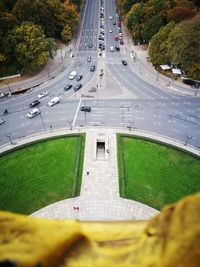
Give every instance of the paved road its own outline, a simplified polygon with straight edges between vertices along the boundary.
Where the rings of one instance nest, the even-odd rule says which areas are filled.
[[[82,16],[83,20],[80,24],[80,37],[78,40],[78,44],[73,51],[75,56],[69,59],[69,65],[66,60],[66,66],[60,74],[53,78],[22,95],[14,96],[0,99],[0,118],[5,119],[5,123],[0,126],[0,144],[10,141],[6,135],[10,135],[14,139],[40,131],[46,130],[50,130],[50,124],[53,130],[67,125],[70,127],[72,123],[76,126],[99,126],[104,125],[108,126],[125,127],[129,126],[164,134],[188,143],[195,146],[200,147],[200,101],[198,97],[190,97],[178,94],[180,92],[173,92],[166,86],[166,82],[162,83],[160,77],[153,76],[148,72],[144,73],[145,69],[139,60],[135,62],[130,57],[131,47],[123,29],[123,35],[124,45],[120,46],[120,51],[111,52],[110,47],[120,43],[113,40],[114,35],[120,30],[112,23],[118,20],[118,16],[115,11],[114,0],[103,1],[103,5],[97,0],[86,0],[85,11]],[[42,115],[29,120],[26,115],[30,109],[29,104],[37,98],[38,93],[44,90],[48,90],[49,95],[41,100],[40,110]],[[82,74],[84,78],[80,81],[83,85],[83,89],[76,93],[72,89],[66,92],[63,89],[65,85],[70,83],[74,86],[78,83],[75,79],[71,81],[68,77],[71,70],[76,70],[78,74]],[[106,48],[103,52],[102,56],[98,56],[100,51],[97,45],[99,34],[101,30],[99,17],[101,11],[104,15],[105,21],[104,25],[105,35],[105,44]],[[47,106],[48,101],[55,96],[60,96],[61,103],[51,108]],[[80,105],[89,105],[93,108],[91,113],[83,113],[78,110]],[[89,70],[91,63],[96,66],[96,72],[90,72]],[[123,67],[121,59],[127,59],[128,65]],[[10,114],[3,116],[4,109],[8,109]],[[88,55],[92,58],[91,62],[87,62]],[[92,48],[87,46],[92,41]],[[100,76],[102,70],[103,76]],[[84,99],[78,100],[84,96]],[[112,33],[108,32],[112,29]]]

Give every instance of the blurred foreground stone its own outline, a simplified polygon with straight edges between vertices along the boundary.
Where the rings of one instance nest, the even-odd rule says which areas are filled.
[[[200,193],[195,195],[187,197],[175,204],[164,207],[161,213],[149,221],[133,222],[135,221],[117,222],[86,222],[51,220],[37,219],[5,212],[0,212],[0,267],[20,266],[51,267],[57,266],[68,267],[87,267],[91,266],[104,267],[120,266],[126,267],[130,266],[137,267],[200,267]]]

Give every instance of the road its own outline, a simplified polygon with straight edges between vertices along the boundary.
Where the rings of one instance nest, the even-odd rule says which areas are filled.
[[[119,30],[118,25],[114,25],[118,20],[114,0],[101,1],[99,0],[87,0],[79,30],[79,36],[76,45],[73,49],[74,57],[70,58],[70,63],[64,65],[66,66],[60,74],[46,81],[46,82],[23,94],[0,99],[0,117],[6,121],[0,127],[0,145],[8,142],[31,134],[42,131],[53,131],[56,129],[64,127],[89,127],[104,126],[134,129],[135,128],[160,134],[170,137],[200,148],[200,101],[198,96],[185,96],[177,92],[171,90],[155,76],[150,77],[150,74],[144,72],[140,62],[130,57],[131,49],[129,42],[122,29],[124,46],[114,40],[114,36]],[[26,116],[30,109],[29,105],[33,100],[37,99],[37,95],[44,90],[48,90],[49,95],[43,98],[39,107],[41,115],[31,119]],[[69,83],[74,86],[78,83],[75,79],[71,81],[68,77],[72,70],[76,70],[77,73],[83,75],[82,83],[83,87],[80,91],[76,92],[72,89],[66,92],[62,89]],[[100,30],[105,32],[105,50],[101,52],[98,46]],[[47,102],[55,96],[59,96],[62,102],[52,107],[48,107]],[[78,111],[81,105],[88,105],[92,107],[92,111],[90,113]],[[111,52],[110,47],[120,46],[120,51]],[[93,72],[88,71],[93,63],[97,69]],[[122,65],[121,60],[126,59],[128,66]],[[9,114],[4,116],[3,113],[4,109],[8,109]],[[105,21],[100,22],[100,14],[103,14]],[[88,56],[91,56],[91,62],[87,62]]]

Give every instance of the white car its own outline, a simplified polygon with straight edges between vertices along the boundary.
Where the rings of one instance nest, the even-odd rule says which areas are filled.
[[[48,95],[48,91],[43,91],[45,92],[40,93],[38,96],[39,100],[40,99]]]
[[[109,18],[111,21],[112,17],[112,16],[110,16]]]
[[[110,28],[109,32],[112,33],[113,32]]]
[[[4,97],[6,95],[4,93],[0,93],[0,98]]]
[[[112,46],[110,46],[110,51],[113,52],[114,52],[114,47]]]
[[[31,110],[27,115],[29,118],[33,118],[38,115],[40,114],[40,112],[38,108],[35,108]]]
[[[58,103],[60,102],[60,98],[59,97],[55,97],[48,102],[48,106],[53,106]]]
[[[5,121],[4,120],[0,118],[0,125],[4,123]]]
[[[76,71],[72,71],[69,76],[69,79],[72,80],[77,76],[77,75]]]

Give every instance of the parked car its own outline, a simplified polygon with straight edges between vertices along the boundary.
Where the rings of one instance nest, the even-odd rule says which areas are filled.
[[[125,65],[127,65],[127,61],[126,60],[122,60],[122,64]]]
[[[80,109],[80,111],[91,112],[91,107],[89,106],[82,106]]]
[[[120,49],[119,45],[116,45],[115,47],[116,51],[120,51]]]
[[[74,87],[74,91],[78,91],[82,86],[81,82],[80,84],[78,84]]]
[[[48,95],[48,91],[43,91],[45,92],[40,93],[38,96],[39,100],[40,99]]]
[[[48,106],[53,106],[58,103],[60,102],[60,98],[59,97],[55,97],[48,102]]]
[[[109,31],[111,34],[113,32],[111,28]]]
[[[39,105],[40,103],[40,101],[38,100],[34,100],[33,102],[29,104],[29,107],[32,108]]]
[[[0,125],[4,123],[6,121],[0,118]]]
[[[67,84],[64,88],[65,91],[67,91],[71,89],[72,87],[72,85],[71,84]]]
[[[112,46],[110,46],[110,51],[113,52],[114,51],[114,47]]]
[[[124,43],[122,39],[120,41],[120,45],[123,45]]]
[[[33,118],[38,115],[40,114],[40,112],[38,108],[35,108],[30,111],[29,112],[27,115],[29,118]]]
[[[76,71],[72,71],[69,76],[69,79],[72,80],[75,78],[77,74]]]
[[[95,71],[95,65],[91,65],[90,67],[90,71],[93,72]]]
[[[76,81],[80,81],[81,80],[83,76],[82,75],[78,75],[76,79]]]

